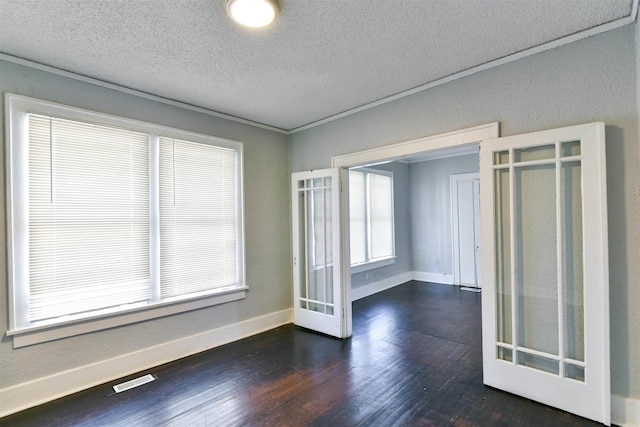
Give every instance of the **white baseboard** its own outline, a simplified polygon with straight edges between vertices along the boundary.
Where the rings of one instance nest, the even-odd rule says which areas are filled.
[[[374,294],[407,282],[411,280],[411,272],[406,272],[378,281],[366,284],[366,285],[354,288],[351,289],[351,299],[354,301]]]
[[[453,276],[451,275],[425,272],[412,271],[410,272],[402,273],[382,280],[370,283],[351,289],[351,297],[352,301],[355,301],[385,290],[399,285],[411,280],[415,280],[436,283],[453,285]]]
[[[55,399],[135,373],[234,341],[254,335],[293,322],[293,309],[288,309],[269,314],[158,345],[108,359],[9,387],[0,390],[0,417],[51,401]]]
[[[640,427],[640,400],[619,396],[614,394],[611,398],[611,423],[624,427]]]
[[[453,275],[441,273],[436,273],[417,271],[412,271],[411,276],[412,280],[415,280],[427,282],[452,285],[454,284]]]

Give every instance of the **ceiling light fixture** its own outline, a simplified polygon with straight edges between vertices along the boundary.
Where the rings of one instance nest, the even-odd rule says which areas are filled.
[[[278,18],[279,10],[278,0],[225,0],[225,7],[228,14],[234,21],[243,26],[251,28],[263,28],[269,26]]]

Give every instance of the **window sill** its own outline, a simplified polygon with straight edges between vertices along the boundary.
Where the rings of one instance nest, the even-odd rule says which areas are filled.
[[[145,306],[127,309],[115,312],[45,325],[35,326],[11,331],[7,331],[7,336],[13,336],[13,347],[18,348],[82,334],[153,319],[238,300],[245,298],[248,287],[245,286],[186,300],[163,302]]]
[[[352,265],[350,269],[350,274],[354,274],[386,266],[391,265],[395,263],[396,257],[394,256],[392,257],[386,258],[366,263],[356,264],[358,265]]]

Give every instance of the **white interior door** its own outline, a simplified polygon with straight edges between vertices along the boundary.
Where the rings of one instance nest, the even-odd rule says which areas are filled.
[[[451,187],[453,239],[454,267],[454,284],[470,287],[480,287],[480,233],[479,198],[479,173],[470,173],[468,174],[457,174],[451,176]]]
[[[481,206],[484,288],[482,297],[484,382],[488,385],[544,403],[610,425],[610,413],[608,254],[604,123],[582,125],[483,141],[481,145]]]
[[[311,171],[292,173],[292,209],[294,321],[296,325],[341,338],[349,336],[345,322],[346,310],[344,304],[346,300],[341,283],[342,270],[341,266],[342,256],[340,209],[341,202],[340,187],[340,169],[326,169]]]

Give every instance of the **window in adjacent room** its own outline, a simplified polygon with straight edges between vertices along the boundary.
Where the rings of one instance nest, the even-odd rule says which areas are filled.
[[[241,143],[86,111],[9,94],[10,136],[6,151],[9,159],[8,202],[10,289],[10,335],[90,319],[110,317],[143,310],[147,319],[244,297],[241,176],[242,147]],[[125,319],[108,325],[128,323]],[[75,335],[70,328],[66,336]]]
[[[394,229],[393,176],[391,172],[358,168],[349,171],[350,244],[351,267],[368,266],[377,267],[381,261],[392,260],[394,256]]]

